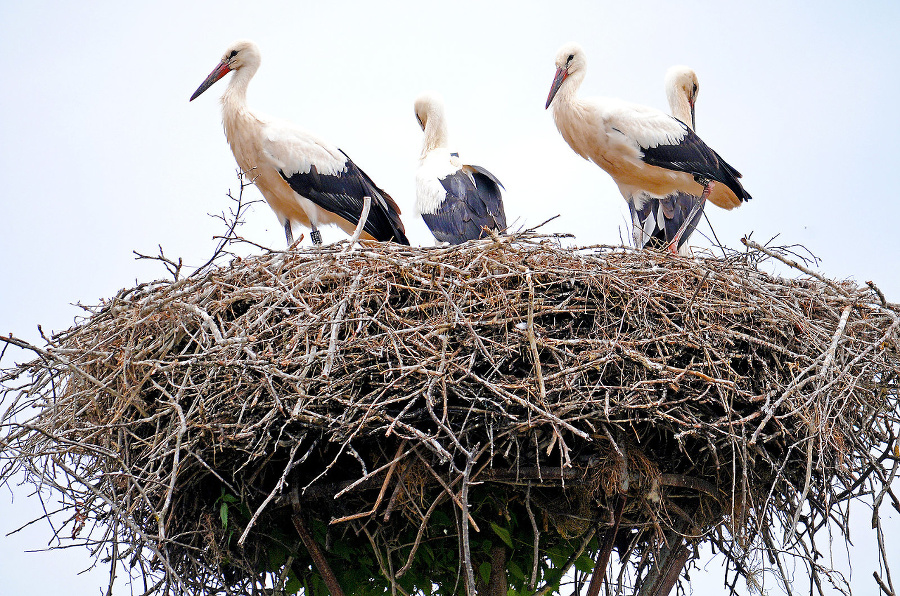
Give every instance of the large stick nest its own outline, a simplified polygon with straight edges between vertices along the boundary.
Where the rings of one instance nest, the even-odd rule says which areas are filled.
[[[848,589],[827,567],[828,533],[848,536],[850,499],[867,494],[878,510],[896,472],[895,433],[898,426],[899,312],[868,288],[808,278],[784,280],[759,271],[757,250],[722,258],[690,259],[601,247],[567,249],[551,238],[526,235],[425,249],[366,243],[349,253],[344,244],[248,257],[182,280],[154,282],[123,290],[69,330],[50,339],[35,361],[4,371],[1,481],[24,469],[34,484],[54,489],[63,506],[51,516],[59,536],[83,541],[127,573],[142,575],[146,592],[243,593],[264,587],[322,593],[322,578],[294,528],[309,529],[344,589],[356,593],[483,590],[501,549],[509,587],[520,592],[557,589],[563,573],[573,565],[584,579],[617,506],[625,503],[615,544],[623,565],[608,580],[619,593],[652,581],[680,538],[690,545],[711,542],[726,555],[734,575],[757,587],[763,570],[785,577],[799,557],[821,590],[822,577]]]

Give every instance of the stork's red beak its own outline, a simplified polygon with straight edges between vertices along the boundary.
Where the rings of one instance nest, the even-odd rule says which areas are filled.
[[[226,62],[220,62],[214,70],[209,75],[192,95],[189,101],[192,101],[203,93],[217,81],[226,75],[231,70]]]
[[[562,83],[568,75],[568,72],[566,68],[560,67],[556,71],[548,97],[545,105],[545,109],[549,108],[550,105],[558,91]]]
[[[688,103],[690,104],[691,122],[691,126],[692,130],[696,130],[695,116],[695,112],[694,101],[692,100]]]

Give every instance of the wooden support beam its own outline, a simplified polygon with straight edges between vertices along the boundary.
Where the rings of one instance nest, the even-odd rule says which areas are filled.
[[[653,596],[668,596],[677,582],[677,581],[689,558],[691,550],[689,545],[682,538],[679,544],[670,551],[670,555],[664,565],[664,571],[659,575],[656,584],[655,591],[652,592]]]
[[[331,596],[344,596],[344,592],[320,548],[311,535],[303,522],[299,498],[299,492],[296,485],[292,488],[291,497],[294,512],[292,516],[292,520],[300,538],[310,555],[325,584],[328,589]]]
[[[489,580],[488,593],[489,596],[507,596],[508,588],[508,581],[506,572],[507,562],[507,553],[505,545],[499,544],[493,546],[491,550],[491,571]]]
[[[653,569],[648,573],[636,596],[668,596],[678,579],[689,558],[691,552],[690,545],[684,540],[682,533],[687,527],[688,523],[682,523],[677,525],[675,529],[666,533],[666,545],[659,549],[658,557]]]
[[[476,573],[475,584],[476,596],[507,596],[508,591],[507,564],[507,547],[503,544],[494,544],[490,551],[490,574],[486,581],[480,573]],[[485,564],[481,561],[481,565]]]
[[[618,494],[615,507],[613,514],[613,524],[605,532],[603,541],[594,567],[586,596],[598,596],[603,582],[611,553],[619,527],[622,515],[627,498],[626,494]]]

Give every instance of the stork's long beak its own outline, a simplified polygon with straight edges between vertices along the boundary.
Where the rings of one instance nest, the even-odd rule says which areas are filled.
[[[694,102],[690,100],[690,104],[691,122],[692,122],[691,126],[692,130],[696,131],[695,115],[695,111]]]
[[[545,105],[545,109],[549,108],[550,105],[558,91],[562,83],[568,75],[568,72],[566,68],[560,67],[556,71],[548,97]]]
[[[208,76],[193,94],[189,101],[192,101],[204,92],[216,82],[227,74],[231,70],[225,61],[219,63],[216,67]]]

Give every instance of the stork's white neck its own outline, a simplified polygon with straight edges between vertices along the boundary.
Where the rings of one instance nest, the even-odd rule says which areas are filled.
[[[231,74],[231,78],[227,87],[221,98],[223,124],[225,135],[240,168],[248,175],[254,168],[260,167],[260,161],[259,134],[261,130],[261,121],[259,116],[253,113],[247,104],[247,90],[249,82],[257,70],[258,65],[246,65]]]
[[[589,148],[594,136],[589,133],[590,128],[583,125],[587,118],[587,106],[578,96],[577,92],[584,78],[584,72],[576,72],[566,78],[560,87],[551,105],[553,119],[561,135],[574,151],[585,159],[591,159]]]
[[[667,97],[671,114],[684,123],[690,128],[692,128],[692,120],[691,109],[688,97],[682,88],[678,87],[673,88],[671,86],[667,91]]]
[[[425,157],[431,150],[438,148],[444,148],[448,146],[448,133],[446,121],[442,110],[434,109],[430,109],[427,114],[427,118],[424,133],[424,142],[421,157]]]
[[[254,133],[258,127],[253,125],[257,119],[248,107],[246,98],[248,85],[259,65],[249,64],[233,72],[226,90],[221,97],[223,124],[226,137],[239,164],[245,172],[259,164],[249,163],[248,156],[253,154],[249,144],[254,137]]]
[[[247,106],[246,99],[247,90],[249,83],[258,68],[252,65],[247,65],[233,72],[226,90],[221,97],[221,101],[223,108],[223,112],[244,110]]]
[[[567,110],[577,106],[578,102],[577,93],[579,88],[583,81],[585,74],[583,71],[576,71],[565,78],[559,88],[555,96],[551,105],[554,115],[561,110]]]

